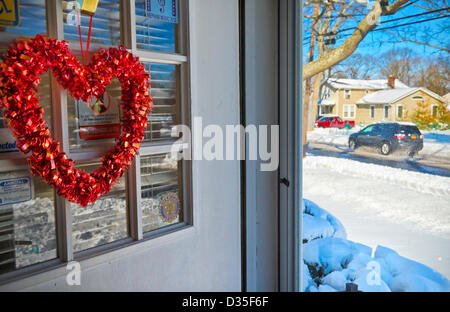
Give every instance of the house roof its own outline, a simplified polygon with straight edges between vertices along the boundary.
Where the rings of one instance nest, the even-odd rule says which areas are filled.
[[[443,97],[447,104],[448,102],[450,105],[450,93],[447,93],[447,94],[443,96]]]
[[[325,81],[333,88],[338,89],[364,89],[362,90],[371,89],[378,90],[387,89],[391,89],[388,85],[388,79],[369,80],[349,79],[344,79],[330,78]],[[395,88],[410,88],[406,84],[395,78]]]
[[[425,88],[399,88],[397,89],[393,89],[381,90],[367,95],[359,100],[356,104],[391,104],[396,102],[408,96],[417,92],[418,91],[422,91],[426,93],[432,97],[444,102],[444,99],[435,93]]]

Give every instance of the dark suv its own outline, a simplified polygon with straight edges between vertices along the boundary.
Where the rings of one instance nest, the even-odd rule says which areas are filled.
[[[395,123],[380,123],[371,125],[364,128],[364,129],[357,133],[350,135],[349,144],[350,149],[355,149],[361,146],[367,146],[376,147],[382,155],[387,155],[396,150],[406,150],[410,156],[412,156],[423,149],[423,136],[416,125],[407,123]]]

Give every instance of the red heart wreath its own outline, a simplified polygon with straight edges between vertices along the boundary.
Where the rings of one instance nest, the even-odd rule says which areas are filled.
[[[0,108],[7,107],[3,115],[9,119],[9,125],[17,139],[17,146],[23,154],[32,153],[27,159],[33,174],[41,176],[45,182],[57,189],[57,193],[71,201],[86,206],[111,190],[113,184],[128,168],[139,149],[147,124],[147,115],[152,105],[152,100],[149,94],[149,77],[139,59],[135,57],[123,47],[101,50],[93,56],[91,63],[86,66],[81,66],[78,60],[70,53],[67,42],[48,38],[38,34],[34,39],[23,39],[14,43],[3,58],[0,70]],[[75,169],[73,160],[69,159],[65,153],[60,150],[60,143],[52,138],[47,124],[43,118],[43,108],[39,106],[39,99],[36,95],[37,87],[41,80],[40,76],[50,68],[60,84],[71,93],[74,98],[86,101],[91,97],[102,97],[106,87],[115,76],[122,84],[122,104],[123,112],[121,134],[112,150],[105,155],[99,168],[91,174]]]

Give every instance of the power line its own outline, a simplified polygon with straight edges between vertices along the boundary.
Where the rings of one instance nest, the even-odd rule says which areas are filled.
[[[448,8],[443,8],[431,11],[416,14],[408,16],[402,17],[397,18],[380,22],[380,24],[382,24],[396,21],[425,15],[434,13],[450,9],[450,7],[446,7]],[[318,34],[315,36],[334,36],[340,33],[348,31],[357,29],[357,27],[349,27],[351,28],[347,28],[337,31],[339,32],[334,33]],[[409,23],[392,26],[392,28],[408,25],[416,23],[422,23],[420,22],[436,19],[447,17],[448,16],[443,16],[439,17],[426,20],[413,22]],[[303,39],[305,41],[311,39],[311,36],[308,37]]]
[[[424,20],[411,22],[397,25],[381,28],[377,28],[371,31],[372,32],[385,30],[394,28],[406,26],[410,25],[417,24],[430,21],[440,19],[448,17],[446,16],[438,16],[440,17],[436,17],[427,19]],[[340,39],[351,36],[351,34],[345,34],[340,36],[336,39]],[[304,43],[304,45],[307,45],[309,43]],[[357,27],[353,28],[356,29]]]
[[[407,23],[398,25],[391,26],[373,30],[373,31],[377,31],[389,29],[398,27],[411,25],[420,23],[425,22],[426,22],[439,19],[445,18],[448,16],[438,16],[440,17],[436,17],[424,20]]]

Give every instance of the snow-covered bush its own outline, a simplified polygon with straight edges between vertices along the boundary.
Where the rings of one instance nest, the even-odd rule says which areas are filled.
[[[347,236],[345,229],[339,220],[318,206],[314,203],[304,198],[303,203],[303,242],[308,242],[318,238],[337,237],[342,238],[346,238]]]
[[[345,230],[339,220],[309,200],[304,200],[303,215],[303,260],[301,264],[303,268],[303,291],[310,292],[321,292],[344,291],[347,283],[357,284],[360,291],[375,292],[406,291],[435,292],[450,291],[450,284],[447,278],[427,266],[401,256],[389,248],[378,246],[372,257],[372,248],[367,246],[347,240]]]

